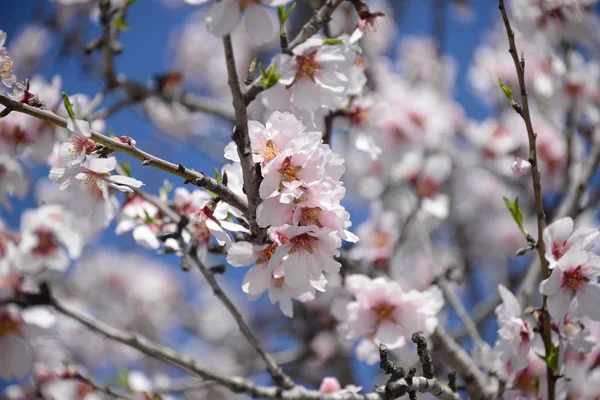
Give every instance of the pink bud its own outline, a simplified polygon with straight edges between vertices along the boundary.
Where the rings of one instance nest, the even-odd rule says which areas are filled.
[[[320,386],[319,391],[323,393],[336,393],[340,391],[341,391],[341,386],[339,382],[336,378],[332,377],[325,377],[322,382]]]
[[[511,167],[514,175],[518,176],[522,176],[528,174],[531,170],[531,166],[530,162],[519,157],[516,157],[514,162],[513,162]]]
[[[135,146],[136,145],[136,141],[129,136],[119,136],[118,139],[121,142],[126,144],[130,144]]]

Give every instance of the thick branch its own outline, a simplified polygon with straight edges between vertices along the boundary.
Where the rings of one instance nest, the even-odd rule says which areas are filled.
[[[145,165],[149,165],[185,179],[186,181],[205,188],[215,193],[220,196],[222,200],[243,212],[246,213],[248,207],[245,200],[241,198],[224,185],[220,184],[214,179],[205,175],[204,173],[187,168],[180,164],[175,164],[160,158],[144,151],[131,144],[123,143],[116,139],[110,138],[92,130],[92,139],[97,142],[102,144],[107,148],[113,151],[123,153],[141,161]],[[67,127],[67,120],[49,111],[29,106],[0,95],[0,104],[14,111],[21,112],[63,128]]]
[[[244,191],[248,197],[248,211],[246,214],[250,225],[250,229],[253,236],[253,241],[260,243],[266,242],[267,238],[267,233],[266,229],[259,227],[256,221],[256,210],[261,202],[259,192],[260,180],[254,163],[250,138],[248,132],[248,122],[245,97],[241,90],[232,46],[231,37],[228,35],[223,38],[223,43],[225,52],[229,86],[233,97],[233,105],[235,112],[235,126],[233,134],[233,139],[236,145],[243,173],[243,185]]]

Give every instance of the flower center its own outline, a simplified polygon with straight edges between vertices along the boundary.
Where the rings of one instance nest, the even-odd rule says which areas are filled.
[[[268,263],[275,252],[278,246],[278,245],[274,243],[269,245],[266,248],[260,252],[260,256],[256,263],[259,264],[265,263],[266,264]]]
[[[287,156],[284,161],[281,168],[277,171],[281,174],[281,182],[291,182],[299,180],[299,171],[303,168],[299,166],[295,166],[291,165],[291,156]]]
[[[283,277],[276,277],[278,278],[273,277],[274,283],[273,282],[274,287],[279,288],[280,288],[284,285],[285,281],[285,277],[281,276]]]
[[[386,303],[381,303],[371,307],[371,311],[376,315],[376,320],[378,324],[384,321],[389,320],[393,320],[393,314],[396,308],[396,306],[392,304]]]
[[[367,124],[370,110],[371,109],[359,107],[355,107],[353,111],[349,114],[349,118],[351,123],[353,127],[359,127],[363,126]]]
[[[561,243],[553,243],[552,250],[552,254],[555,259],[555,260],[559,260],[570,248],[571,247],[569,243],[565,241]]]
[[[312,207],[307,207],[302,209],[302,213],[300,219],[300,225],[304,226],[315,225],[319,227],[323,227],[318,219],[320,215],[322,210],[318,207],[310,208]]]
[[[378,249],[384,248],[388,245],[389,241],[389,235],[383,232],[379,231],[375,234],[375,244],[376,248],[380,248]]]
[[[425,179],[418,181],[416,185],[416,192],[420,198],[425,198],[433,196],[436,192],[438,188],[438,183],[430,178],[425,178]]]
[[[289,242],[293,244],[292,248],[289,253],[292,254],[298,250],[302,250],[312,254],[313,249],[312,248],[312,243],[318,239],[306,233],[304,233],[289,239]]]
[[[38,236],[38,244],[33,250],[34,254],[43,256],[47,256],[55,252],[58,247],[59,247],[52,232],[44,230],[38,230],[34,233]]]
[[[562,277],[562,282],[561,287],[569,289],[571,296],[574,296],[581,287],[589,282],[589,280],[583,273],[580,266],[576,267],[576,268],[565,271]]]
[[[262,152],[263,160],[263,166],[270,162],[271,161],[275,158],[276,158],[279,153],[279,149],[273,141],[273,140],[269,139],[266,143],[265,148]]]
[[[18,319],[6,312],[0,312],[0,337],[5,336],[12,334],[19,336],[21,336],[20,326],[20,322]]]
[[[294,80],[291,84],[287,86],[288,89],[296,82],[302,78],[303,76],[315,83],[315,73],[323,67],[315,60],[317,51],[313,51],[313,52],[307,55],[298,55],[295,57],[296,63],[296,67],[297,71]]]

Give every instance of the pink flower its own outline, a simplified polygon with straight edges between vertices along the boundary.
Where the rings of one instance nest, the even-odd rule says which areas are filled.
[[[29,188],[29,183],[19,162],[11,157],[7,154],[0,154],[0,204],[10,210],[10,203],[8,199],[9,196],[17,196],[22,199],[26,194]]]
[[[519,157],[516,157],[514,161],[511,166],[512,171],[515,176],[522,176],[530,173],[532,167],[530,162]]]
[[[16,309],[11,307],[0,307],[0,358],[3,360],[0,364],[0,378],[6,380],[19,379],[23,379],[33,367],[34,357],[31,342],[44,333],[44,331],[52,326],[54,322],[54,316],[49,311],[42,307],[36,307],[20,312]]]
[[[320,392],[329,394],[338,393],[357,393],[361,391],[362,387],[357,386],[353,385],[349,385],[342,389],[341,385],[338,380],[334,377],[324,377],[319,388]]]
[[[569,249],[575,245],[580,246],[582,250],[590,251],[600,239],[600,231],[593,228],[580,228],[574,231],[574,222],[572,218],[568,217],[564,217],[554,222],[546,227],[543,233],[543,237],[545,245],[545,256],[550,264],[551,269]]]
[[[553,320],[563,326],[572,296],[578,300],[578,310],[584,315],[596,321],[600,320],[600,286],[597,281],[600,274],[600,258],[585,251],[578,246],[574,246],[567,251],[558,261],[549,278],[540,283],[540,292],[548,297],[547,300],[548,310]]]
[[[496,350],[500,352],[500,359],[504,362],[511,361],[512,370],[518,371],[528,366],[527,357],[529,353],[534,335],[533,328],[531,324],[520,317],[522,313],[520,304],[514,295],[502,285],[498,287],[503,303],[496,308],[496,313],[498,317],[499,327],[499,337],[496,346]]]
[[[109,172],[115,169],[117,161],[114,157],[102,158],[96,155],[86,157],[81,166],[52,168],[49,175],[51,180],[60,185],[61,191],[69,186],[74,179],[86,187],[99,198],[108,196],[109,186],[123,192],[133,192],[132,187],[138,188],[142,186],[142,182],[130,177],[119,175],[111,175]]]
[[[81,254],[84,244],[84,238],[78,230],[73,216],[66,212],[61,205],[46,205],[34,210],[26,210],[21,216],[21,240],[19,244],[19,259],[18,268],[24,272],[34,274],[50,269],[51,270],[63,271],[70,265],[70,259],[77,259]]]
[[[279,83],[288,90],[291,103],[300,110],[304,110],[313,113],[322,107],[329,109],[336,109],[345,98],[349,85],[349,76],[357,54],[353,48],[342,43],[330,45],[324,43],[323,39],[311,38],[293,49],[293,55],[279,54],[273,59],[273,64],[277,66],[277,70],[281,75]],[[268,97],[270,93],[266,92],[264,96]]]
[[[398,283],[383,277],[371,279],[363,275],[351,275],[346,278],[346,288],[355,295],[355,300],[346,305],[346,318],[338,328],[345,338],[350,340],[361,338],[372,343],[369,352],[358,354],[359,358],[371,362],[376,361],[367,354],[376,350],[376,345],[383,343],[391,349],[404,347],[408,338],[415,332],[422,331],[426,336],[430,335],[438,324],[437,314],[443,306],[443,300],[441,294],[437,288],[432,288],[424,292],[420,292],[415,290],[405,291]]]

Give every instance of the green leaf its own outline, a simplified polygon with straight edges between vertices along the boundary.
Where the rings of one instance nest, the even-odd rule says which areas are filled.
[[[125,8],[126,8],[132,5],[138,1],[139,0],[127,0],[125,4]]]
[[[130,28],[125,21],[122,15],[118,15],[113,19],[113,23],[115,27],[119,30],[124,31],[128,31],[131,29]]]
[[[129,162],[125,163],[121,163],[121,167],[127,176],[130,177],[132,176],[131,171],[131,166]]]
[[[507,86],[503,83],[501,79],[499,77],[498,82],[499,80],[499,84],[504,94],[507,98],[507,99],[512,100],[513,98],[512,90],[512,86]]]
[[[222,176],[219,170],[215,166],[214,171],[215,175],[215,179],[220,183],[222,182]]]
[[[518,202],[518,195],[512,203],[508,198],[504,197],[503,198],[504,201],[508,209],[519,228],[524,235],[526,233],[525,232],[523,224],[523,217]]]
[[[296,7],[297,3],[298,2],[293,2],[290,6],[286,13],[285,12],[284,21],[287,22],[291,16],[292,13]]]
[[[541,359],[545,361],[546,365],[555,373],[558,373],[559,350],[559,349],[560,348],[552,343],[551,344],[550,354],[549,354],[542,356],[541,354],[537,354]]]
[[[266,89],[270,88],[276,84],[279,80],[281,74],[277,72],[276,65],[271,65],[267,71],[261,64],[261,69],[262,79],[260,80],[260,84],[263,85]]]
[[[285,20],[286,6],[279,6],[277,9],[278,19],[281,25],[285,24]]]
[[[262,64],[263,63],[259,63],[259,67],[261,72],[261,76],[264,78],[267,78],[268,74],[267,70],[265,68]]]
[[[70,119],[75,120],[76,116],[73,110],[73,105],[70,101],[66,93],[62,91],[62,95],[63,103],[68,114]]]
[[[281,6],[277,8],[278,18],[280,25],[283,26],[289,19],[293,10],[294,10],[296,6],[296,2],[295,2],[290,5],[289,9],[286,10],[286,6]]]
[[[343,43],[344,42],[340,39],[332,38],[328,38],[330,39],[325,39],[323,42],[324,45],[338,45]]]

